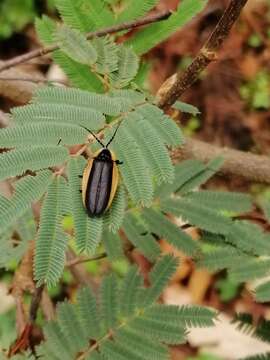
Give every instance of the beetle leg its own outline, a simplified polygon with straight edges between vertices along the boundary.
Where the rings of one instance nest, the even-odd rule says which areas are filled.
[[[115,160],[115,162],[118,166],[119,165],[123,164],[123,162],[119,160]]]
[[[78,175],[79,178],[83,178],[83,175]]]
[[[82,193],[82,190],[79,190],[80,193]]]
[[[57,146],[61,143],[62,139],[60,138],[57,144]]]

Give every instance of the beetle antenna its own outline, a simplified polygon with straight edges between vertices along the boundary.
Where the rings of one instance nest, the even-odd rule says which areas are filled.
[[[106,145],[105,148],[109,148],[108,147],[113,140],[121,124],[123,120],[120,120],[122,121],[118,121],[120,122],[118,123],[116,128],[111,138]]]
[[[92,131],[87,128],[83,126],[80,126],[89,132],[98,142],[104,149],[105,147],[105,146],[100,140]]]

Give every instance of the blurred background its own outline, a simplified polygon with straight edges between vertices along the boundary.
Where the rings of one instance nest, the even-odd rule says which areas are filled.
[[[173,115],[182,127],[186,135],[201,139],[209,143],[262,154],[270,154],[270,0],[249,0],[240,18],[220,52],[218,61],[211,64],[192,88],[180,99],[197,107],[201,113],[192,115],[177,113]],[[255,304],[251,293],[237,283],[233,283],[228,280],[225,272],[211,274],[204,270],[197,270],[190,261],[182,256],[182,263],[164,295],[164,302],[179,304],[193,303],[213,306],[222,313],[216,328],[192,331],[189,335],[189,344],[172,350],[172,359],[205,360],[235,359],[259,352],[270,351],[270,346],[260,341],[238,331],[230,321],[234,313],[239,311],[252,313],[255,318],[263,317],[270,319],[270,304]],[[159,45],[144,57],[146,76],[145,88],[155,94],[163,82],[178,70],[184,70],[198,52],[217,23],[229,0],[209,0],[206,9],[190,23],[165,42]],[[34,49],[41,45],[35,33],[34,18],[43,14],[57,18],[53,0],[0,0],[0,62]],[[18,77],[28,76],[39,79],[55,80],[68,85],[65,75],[48,57],[43,57],[0,75],[0,126],[5,127],[8,120],[6,114],[12,106],[21,105],[30,100],[32,91],[39,84],[23,81],[2,81],[1,76]],[[73,269],[67,270],[61,283],[49,292],[54,303],[67,297],[72,299],[77,288],[78,278],[83,276],[86,283],[97,286],[101,276],[111,267],[120,274],[125,273],[128,264],[123,261],[111,265],[104,260],[82,265],[77,273]],[[7,348],[16,335],[15,322],[15,306],[13,297],[5,295],[11,285],[11,279],[18,264],[14,261],[7,270],[0,270],[0,348]],[[235,177],[216,177],[205,186],[209,188],[249,192],[255,197],[270,196],[270,190],[262,185],[254,185]],[[179,0],[161,0],[156,10],[175,9]],[[255,208],[253,215],[257,222],[263,225],[259,212]],[[169,245],[163,242],[164,252],[171,252]]]

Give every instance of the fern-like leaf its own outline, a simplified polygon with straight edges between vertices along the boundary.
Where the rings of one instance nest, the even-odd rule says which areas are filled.
[[[150,231],[162,237],[165,237],[168,242],[175,247],[188,255],[195,255],[196,252],[198,252],[199,248],[195,241],[187,234],[180,228],[179,228],[165,217],[161,212],[151,209],[143,209],[142,215]]]
[[[169,323],[166,319],[160,319],[159,317],[155,319],[149,319],[146,317],[138,317],[132,321],[130,325],[133,331],[138,334],[143,333],[147,334],[152,339],[156,341],[160,341],[166,344],[174,345],[184,343],[186,340],[186,332],[184,327],[180,324]]]
[[[127,213],[125,217],[123,225],[123,229],[130,242],[142,252],[144,256],[148,258],[150,261],[154,261],[160,254],[160,249],[158,244],[154,237],[150,234],[148,232],[142,224],[138,223],[138,219],[131,213]]]
[[[46,356],[48,353],[56,359],[72,360],[72,346],[70,345],[68,340],[61,330],[60,326],[57,322],[53,321],[50,321],[46,326],[44,330],[45,334],[45,335],[48,340],[45,344],[45,346],[42,346],[40,350],[40,355]]]
[[[205,169],[205,165],[201,162],[198,160],[186,160],[178,164],[174,167],[175,176],[174,181],[170,184],[166,184],[162,185],[157,188],[156,195],[160,198],[170,197],[172,193],[176,192],[180,189],[182,185],[186,183],[195,176]]]
[[[79,315],[79,317],[83,327],[85,335],[91,339],[97,340],[102,334],[101,323],[101,317],[97,305],[96,300],[90,288],[83,288],[78,292],[77,299],[77,304]]]
[[[117,71],[118,67],[118,49],[117,45],[113,42],[112,37],[108,36],[104,36],[106,37],[98,37],[93,39],[92,42],[93,46],[94,46],[97,53],[97,60],[94,67],[95,69],[99,74],[108,75],[112,73]]]
[[[191,115],[195,116],[201,113],[200,112],[198,108],[190,104],[179,101],[177,101],[173,104],[173,108],[178,110],[184,113],[193,114]]]
[[[174,147],[178,146],[184,143],[184,138],[182,133],[180,129],[172,119],[168,116],[164,114],[164,112],[157,107],[151,104],[145,104],[137,108],[137,112],[143,116],[144,120],[150,123],[150,124],[155,130],[164,143],[166,145]]]
[[[96,62],[97,58],[97,53],[95,49],[91,43],[86,39],[84,35],[78,31],[72,29],[66,25],[62,25],[62,26],[58,28],[55,34],[56,41],[60,49],[67,55],[72,59],[79,63],[91,66]]]
[[[114,15],[109,6],[108,2],[103,0],[83,0],[82,5],[82,9],[87,16],[87,18],[92,27],[87,30],[88,31],[97,30],[114,24],[115,20]]]
[[[206,327],[213,326],[217,313],[211,309],[205,307],[195,306],[180,306],[182,307],[171,305],[165,306],[158,304],[152,307],[146,311],[145,317],[150,320],[154,320],[157,318],[161,318],[169,323],[174,324],[180,324],[184,327],[188,328],[197,327]]]
[[[59,348],[65,343],[70,355],[68,359],[73,359],[75,354],[82,354],[82,358],[98,360],[104,359],[115,360],[168,360],[168,347],[164,344],[180,344],[185,341],[186,333],[186,326],[211,326],[216,315],[214,311],[197,307],[182,307],[152,304],[153,300],[158,297],[176,266],[175,259],[168,255],[163,257],[155,266],[150,275],[153,287],[143,288],[143,279],[135,266],[131,268],[125,277],[120,288],[120,303],[118,299],[118,288],[116,279],[114,275],[107,276],[103,281],[100,292],[101,303],[97,310],[97,305],[88,289],[80,291],[77,304],[63,304],[59,305],[57,321],[45,325],[46,340],[37,350],[38,354],[42,354],[45,358],[58,359],[59,349],[54,345],[59,343]],[[90,329],[88,335],[88,342],[86,346],[86,328],[99,326],[103,322],[103,330],[98,338],[96,333],[92,343],[94,329]],[[67,352],[63,351],[64,359]],[[147,294],[146,302],[144,295]],[[102,317],[101,321],[99,313]]]
[[[17,182],[15,192],[9,201],[6,197],[0,197],[0,230],[2,234],[16,221],[24,214],[26,210],[30,208],[32,202],[39,200],[46,190],[52,178],[52,174],[50,170],[45,170],[40,172],[35,176],[27,176]]]
[[[104,223],[105,227],[107,227],[110,232],[115,233],[118,231],[122,224],[124,218],[126,206],[126,196],[125,191],[121,183],[118,187],[115,197],[112,203],[110,208],[106,211],[104,218]]]
[[[84,5],[85,1],[77,0],[55,0],[55,4],[61,16],[65,23],[74,28],[83,32],[91,31],[93,29],[93,25],[90,18],[86,12],[85,13]]]
[[[104,94],[97,94],[82,90],[74,88],[48,87],[42,87],[34,93],[32,101],[37,104],[41,103],[49,105],[54,104],[62,104],[67,106],[72,105],[78,107],[95,110],[102,113],[107,115],[116,116],[121,113],[121,107],[117,100],[111,97]],[[89,120],[89,126],[91,125],[90,118]]]
[[[251,259],[243,263],[237,264],[232,267],[229,272],[230,277],[235,281],[240,282],[242,282],[259,278],[261,278],[270,274],[270,259],[262,260],[264,259]]]
[[[117,324],[118,310],[118,288],[116,279],[114,275],[109,276],[104,278],[101,285],[101,314],[105,331],[109,331],[109,330],[114,328]]]
[[[136,19],[144,15],[154,7],[158,2],[158,0],[137,0],[135,5],[133,0],[127,0],[129,1],[125,1],[123,9],[119,15],[117,17],[117,22],[120,23],[134,19]]]
[[[68,158],[69,153],[67,149],[61,146],[32,146],[25,148],[12,150],[8,152],[2,153],[0,157],[0,180],[10,177],[16,176],[24,174],[28,170],[37,170],[42,169],[61,164]]]
[[[88,132],[84,129],[75,125],[70,124],[58,123],[30,123],[23,126],[14,126],[16,127],[2,129],[0,132],[0,140],[1,146],[6,147],[37,145],[56,145],[61,138],[61,144],[72,145],[84,143],[87,137]]]
[[[178,188],[177,193],[181,194],[185,194],[192,190],[193,190],[206,182],[220,169],[223,164],[224,161],[222,157],[217,157],[210,161],[209,162],[209,163],[205,165],[203,170],[202,171],[198,171],[194,176],[184,183]]]
[[[72,359],[76,353],[81,349],[87,346],[88,339],[85,335],[83,327],[78,313],[76,307],[64,301],[59,307],[58,312],[58,321],[62,332],[66,338],[68,343],[70,344]]]
[[[138,32],[128,43],[128,44],[132,45],[135,52],[140,55],[146,52],[162,41],[166,39],[177,30],[178,30],[194,17],[194,16],[204,8],[206,1],[202,0],[183,0],[175,13],[171,15],[169,19],[158,23],[152,24],[148,26],[144,29]]]
[[[218,248],[204,252],[201,258],[197,262],[198,267],[206,268],[211,271],[216,271],[232,267],[240,262],[244,262],[250,258],[250,257],[242,253],[233,247],[227,246],[229,247],[224,247]]]
[[[102,82],[97,76],[96,74],[92,72],[89,66],[79,63],[70,58],[64,53],[58,50],[53,53],[53,59],[62,69],[69,79],[72,85],[81,89],[88,90],[88,91],[101,93],[104,91]]]
[[[127,47],[123,45],[118,47],[118,60],[117,71],[112,73],[110,77],[113,85],[116,88],[122,88],[128,85],[135,77],[137,73],[139,65],[139,61],[136,55],[131,48]]]
[[[261,228],[257,225],[246,221],[235,221],[232,226],[229,234],[226,235],[226,241],[231,244],[240,249],[238,250],[244,251],[253,255],[263,255],[270,254],[270,239],[269,234],[263,232]]]
[[[60,66],[69,78],[73,85],[83,89],[91,91],[102,92],[103,86],[101,82],[96,75],[90,70],[89,66],[76,62],[61,51],[57,50],[58,51],[54,51],[53,56],[54,61]],[[55,22],[49,18],[43,15],[42,19],[38,19],[36,22],[36,30],[41,41],[46,45],[51,45],[55,43],[54,35],[56,31],[57,27]]]
[[[40,104],[28,105],[20,107],[15,108],[12,112],[15,122],[22,124],[22,125],[28,122],[52,122],[77,124],[77,125],[91,128],[92,129],[100,129],[103,125],[105,121],[104,115],[100,112],[90,108],[82,107],[75,105],[51,104],[42,103]]]
[[[142,338],[142,336],[131,329],[127,328],[119,331],[116,336],[116,342],[121,344],[125,349],[133,349],[139,359],[146,360],[150,359],[161,360],[168,360],[168,350],[166,347],[147,337]]]
[[[196,202],[203,206],[210,208],[214,210],[225,210],[231,212],[246,212],[250,211],[252,206],[251,197],[246,194],[230,192],[216,191],[210,191],[207,190],[203,191],[196,191],[188,194],[185,198]]]
[[[129,270],[124,279],[122,283],[120,301],[119,305],[120,311],[121,316],[125,318],[133,314],[137,310],[138,310],[141,304],[140,299],[141,292],[143,287],[143,278],[139,275],[138,270],[136,266],[132,266]]]
[[[154,301],[156,301],[163,291],[165,286],[175,272],[178,265],[178,262],[176,258],[170,255],[166,255],[161,258],[161,260],[155,264],[149,275],[151,286],[150,288],[145,290],[144,296],[144,300],[143,302],[145,307],[152,305]]]
[[[186,221],[193,225],[197,226],[207,231],[220,234],[227,234],[230,232],[232,221],[224,216],[201,204],[196,201],[191,201],[185,198],[166,199],[161,204],[162,210],[173,215],[180,216]]]
[[[143,93],[129,89],[120,89],[116,90],[116,89],[108,94],[112,97],[117,100],[117,101],[120,105],[122,113],[123,112],[127,112],[131,111],[138,105],[145,102],[145,96]]]
[[[54,42],[53,36],[52,35],[54,32],[56,28],[56,25],[54,21],[47,16],[45,15],[44,15],[40,18],[36,18],[35,23],[35,27],[37,34],[39,38],[44,44],[45,45],[52,45]]]
[[[270,300],[270,281],[267,281],[257,286],[255,290],[256,301],[259,302],[269,302]]]
[[[156,182],[159,184],[163,182],[171,182],[174,178],[174,169],[170,159],[169,154],[165,146],[160,139],[158,134],[153,126],[150,125],[150,122],[145,121],[140,114],[137,114],[137,111],[129,114],[127,118],[124,120],[127,127],[130,133],[135,140],[139,146],[143,157],[144,155],[148,167],[151,173],[155,178]]]
[[[122,241],[119,235],[105,230],[102,235],[102,241],[107,255],[110,260],[111,261],[115,261],[120,259],[124,257],[124,254],[122,245]]]
[[[141,153],[138,145],[133,138],[124,124],[119,128],[117,135],[118,141],[113,143],[112,147],[117,155],[118,159],[122,161],[123,163],[120,168],[121,175],[124,183],[132,199],[135,203],[147,206],[151,205],[152,200],[153,196],[153,187],[149,173],[147,169],[144,158]]]
[[[63,178],[56,178],[49,186],[47,195],[42,209],[40,226],[37,241],[35,255],[35,279],[39,285],[46,283],[49,287],[55,285],[61,275],[64,268],[65,256],[65,251],[67,244],[67,236],[63,231],[60,224],[61,216],[59,213],[61,198],[59,195],[59,187],[65,186]]]

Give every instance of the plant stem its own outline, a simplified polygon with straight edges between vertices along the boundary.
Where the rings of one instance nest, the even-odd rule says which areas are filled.
[[[231,0],[214,30],[196,57],[184,72],[179,72],[172,76],[173,81],[171,82],[165,81],[158,93],[162,94],[158,99],[158,106],[165,110],[175,103],[175,102],[198,78],[201,72],[213,61],[218,59],[217,51],[219,50],[224,41],[228,36],[231,29],[234,24],[239,17],[242,10],[248,0]]]
[[[166,19],[171,15],[171,11],[165,11],[159,12],[136,20],[119,24],[96,31],[87,33],[86,36],[87,39],[91,39],[95,37],[100,37],[108,34],[112,34],[121,31],[125,30],[129,30],[148,24]],[[0,66],[0,72],[4,70],[8,69],[17,65],[28,61],[32,59],[46,55],[60,48],[57,44],[46,47],[39,48],[22,55],[13,58],[4,62]]]

